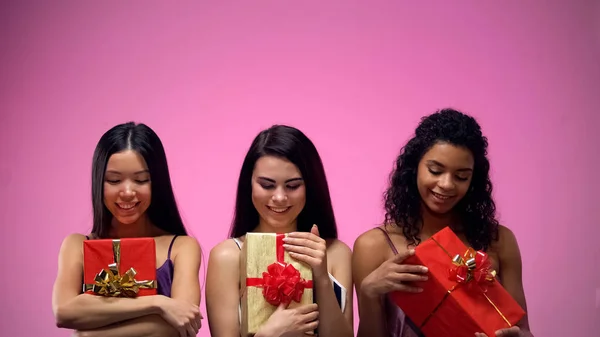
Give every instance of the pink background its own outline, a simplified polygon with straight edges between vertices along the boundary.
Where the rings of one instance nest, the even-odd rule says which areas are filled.
[[[166,148],[178,201],[189,229],[200,240],[205,253],[226,236],[232,214],[236,181],[243,156],[256,132],[275,123],[289,123],[302,129],[316,144],[324,160],[342,239],[351,247],[357,235],[382,221],[381,195],[399,148],[410,136],[420,116],[449,105],[476,115],[489,139],[495,191],[501,222],[514,230],[522,247],[525,287],[533,330],[538,337],[599,336],[600,312],[596,299],[600,285],[597,209],[598,169],[600,70],[600,3],[596,1],[487,1],[428,2],[400,1],[280,1],[210,1],[173,5],[143,1],[103,1],[99,4],[50,1],[3,1],[0,7],[0,210],[2,267],[2,299],[0,323],[3,336],[69,336],[69,331],[56,329],[51,310],[51,293],[60,241],[71,232],[88,232],[91,227],[90,172],[92,153],[99,136],[114,124],[132,120],[147,123],[160,135]],[[200,336],[209,336],[206,320]]]

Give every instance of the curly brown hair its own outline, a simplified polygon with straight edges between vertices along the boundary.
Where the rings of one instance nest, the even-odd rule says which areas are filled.
[[[462,229],[469,243],[473,248],[487,250],[493,240],[497,240],[499,224],[495,216],[496,207],[492,197],[492,185],[489,175],[490,164],[487,155],[488,140],[482,133],[480,126],[474,118],[456,110],[447,108],[438,111],[428,116],[423,117],[415,132],[414,136],[402,149],[396,161],[394,170],[390,176],[389,186],[384,195],[385,207],[385,223],[392,223],[399,227],[410,245],[418,245],[421,241],[419,236],[421,229],[421,199],[417,186],[417,171],[419,163],[425,153],[437,143],[443,142],[469,149],[474,157],[474,167],[472,179],[468,192],[453,209],[460,217]]]

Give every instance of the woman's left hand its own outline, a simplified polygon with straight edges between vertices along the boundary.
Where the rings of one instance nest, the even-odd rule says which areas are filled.
[[[495,337],[523,337],[524,335],[523,333],[518,326],[512,326],[514,327],[499,330],[495,332]],[[487,335],[483,333],[475,333],[475,337],[487,337]]]
[[[284,247],[289,253],[292,258],[307,264],[312,267],[314,279],[328,277],[326,248],[326,241],[319,236],[318,226],[313,225],[310,232],[293,232],[288,234],[284,239]]]

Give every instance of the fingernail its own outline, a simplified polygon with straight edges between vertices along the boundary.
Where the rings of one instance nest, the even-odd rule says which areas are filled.
[[[289,248],[289,246],[290,245],[286,244],[281,245],[285,248]]]
[[[424,272],[428,272],[428,268],[426,267],[422,267],[422,271]]]
[[[414,249],[410,249],[409,252],[409,254],[414,255],[415,254],[415,250]]]
[[[423,281],[427,281],[428,279],[427,275],[426,277],[425,275],[422,279]]]
[[[288,237],[287,236],[283,238],[282,241],[287,242],[288,241]]]
[[[423,291],[423,289],[422,288],[418,288],[417,292],[419,292],[419,293]]]

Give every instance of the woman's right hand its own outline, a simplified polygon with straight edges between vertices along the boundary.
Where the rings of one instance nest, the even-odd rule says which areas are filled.
[[[200,329],[202,317],[198,306],[189,302],[162,296],[163,300],[159,303],[162,317],[165,321],[172,325],[179,333],[181,337],[195,337]]]
[[[400,291],[414,293],[421,292],[423,289],[410,285],[410,282],[423,281],[427,280],[427,275],[422,275],[428,271],[426,267],[419,265],[412,265],[402,264],[403,261],[414,254],[414,250],[413,249],[397,254],[383,263],[363,280],[361,288],[361,292],[366,296],[372,298],[378,297],[394,291]]]
[[[260,328],[256,336],[267,337],[281,337],[302,336],[311,331],[315,330],[318,326],[318,317],[319,315],[317,303],[304,305],[293,308],[288,308],[282,303],[269,318],[265,324]]]

